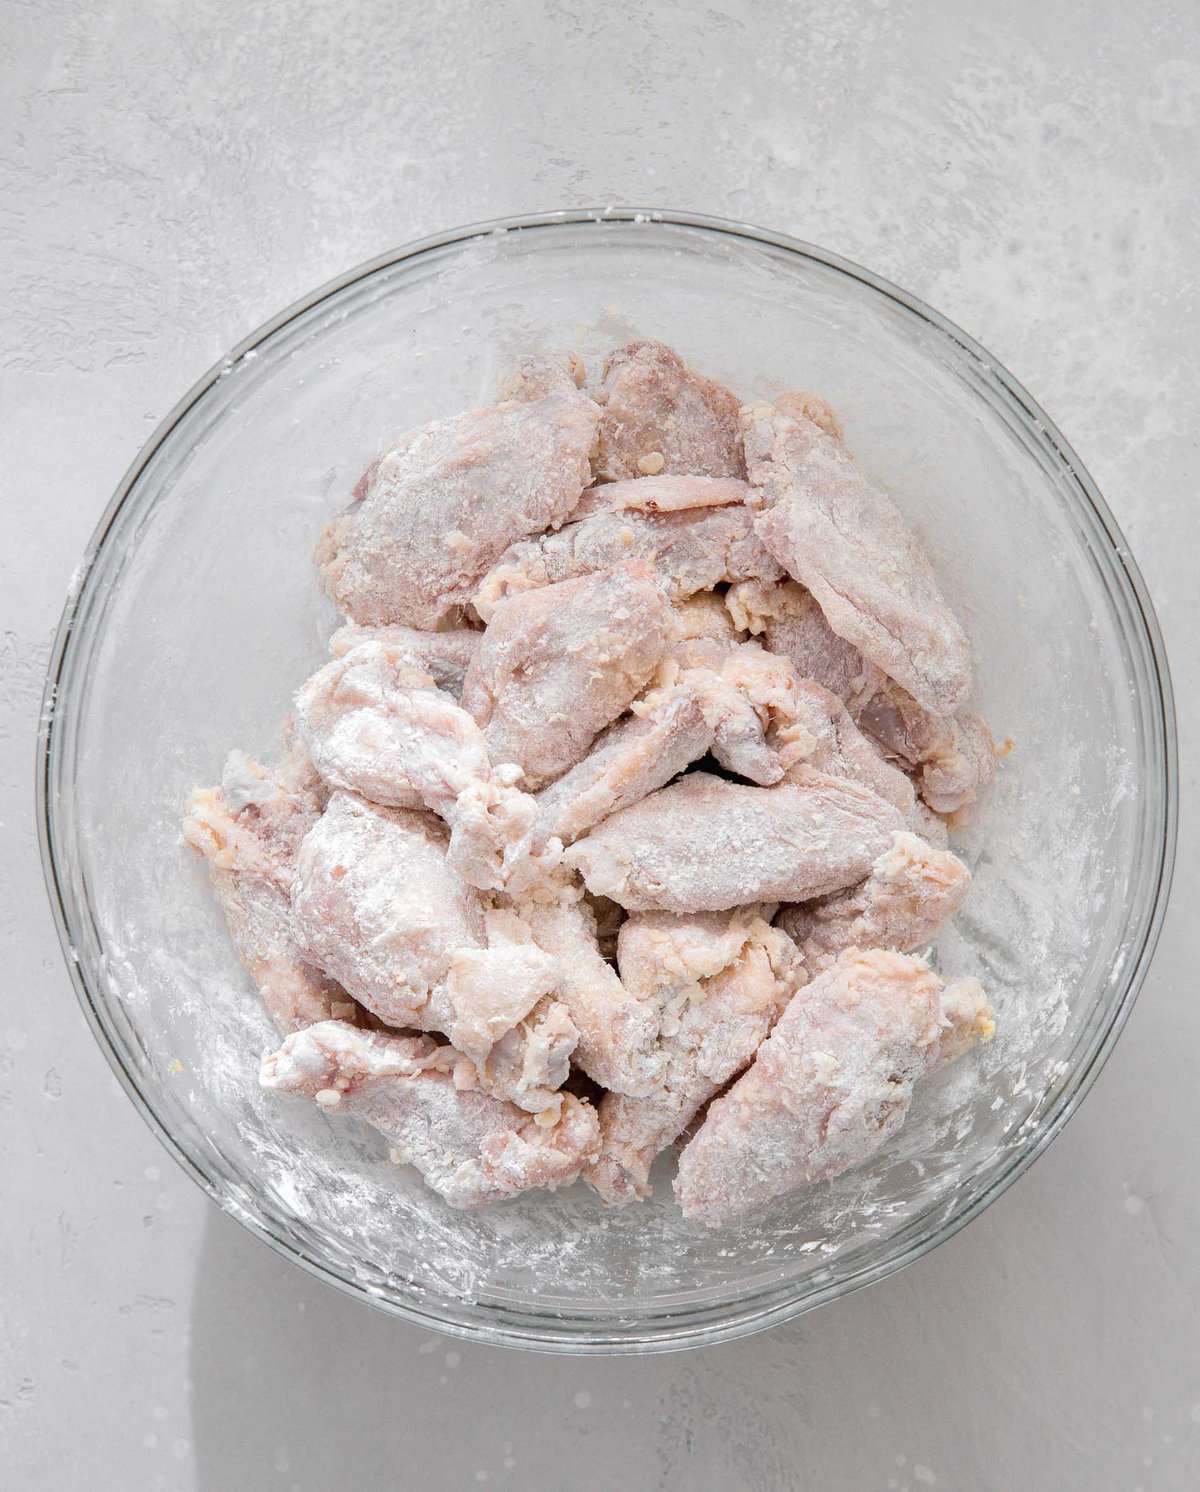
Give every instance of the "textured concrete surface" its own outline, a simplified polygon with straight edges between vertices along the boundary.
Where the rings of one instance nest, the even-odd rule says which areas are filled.
[[[6,983],[0,1017],[0,1479],[9,1488],[522,1488],[889,1492],[1189,1491],[1200,1484],[1200,1215],[1195,1136],[1195,1058],[1200,1032],[1189,915],[1200,893],[1192,797],[1197,779],[1197,298],[1200,65],[1190,2],[826,0],[809,3],[548,0],[355,4],[0,0],[0,962]],[[461,1346],[376,1317],[285,1265],[212,1209],[165,1157],[117,1088],[78,1014],[44,904],[31,810],[33,739],[43,668],[68,579],[106,496],[158,417],[229,344],[309,287],[387,246],[442,227],[512,211],[625,199],[706,210],[793,231],[867,263],[943,309],[995,351],[1058,419],[1107,494],[1145,571],[1167,635],[1181,708],[1185,805],[1174,911],[1137,1011],[1095,1092],[1048,1156],[982,1219],[906,1274],[791,1326],[738,1345],[665,1359],[570,1362]]]

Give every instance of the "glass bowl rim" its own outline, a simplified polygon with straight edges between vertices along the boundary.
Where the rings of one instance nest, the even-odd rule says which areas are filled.
[[[746,1336],[875,1282],[916,1261],[950,1238],[994,1201],[1044,1152],[1085,1098],[1121,1033],[1153,957],[1168,902],[1175,858],[1178,820],[1177,738],[1170,674],[1159,624],[1143,578],[1116,521],[1091,477],[1061,432],[1016,378],[969,335],[915,296],[841,255],[794,237],[722,217],[685,211],[631,206],[558,210],[486,220],[407,242],[330,279],[260,325],[208,370],[164,417],[129,466],[91,535],[70,584],[47,669],[36,753],[36,814],[43,873],[62,952],[85,1017],[111,1068],[145,1122],[179,1165],[212,1200],[276,1252],[344,1292],[416,1325],[460,1338],[551,1352],[606,1354],[677,1350]],[[433,1308],[422,1308],[419,1286],[413,1299],[392,1298],[307,1253],[285,1229],[272,1229],[272,1209],[260,1197],[255,1211],[189,1152],[157,1108],[104,1009],[104,997],[93,991],[72,937],[74,899],[67,890],[56,818],[54,784],[59,752],[60,686],[71,663],[78,614],[93,585],[97,563],[122,509],[155,456],[191,411],[232,367],[292,322],[359,282],[422,255],[512,231],[525,233],[553,227],[641,223],[683,228],[780,250],[833,271],[874,292],[933,329],[985,371],[1021,427],[1032,431],[1064,471],[1077,502],[1108,542],[1103,558],[1135,617],[1134,630],[1149,653],[1149,706],[1160,735],[1161,844],[1146,881],[1155,883],[1139,944],[1090,1053],[1064,1083],[988,1184],[930,1231],[892,1253],[806,1291],[790,1283],[726,1295],[719,1301],[643,1317],[614,1310],[604,1316],[514,1307],[486,1297],[463,1303],[441,1296]]]

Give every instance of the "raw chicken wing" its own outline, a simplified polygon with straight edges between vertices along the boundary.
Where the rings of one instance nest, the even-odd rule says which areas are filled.
[[[972,803],[995,775],[996,751],[988,727],[979,715],[965,711],[956,716],[941,716],[924,708],[906,691],[888,679],[862,712],[862,725],[889,754],[917,773],[922,798],[936,813],[953,814]]]
[[[477,893],[448,865],[443,827],[428,814],[383,808],[340,790],[300,846],[293,889],[295,921],[305,955],[337,979],[387,1025],[441,1031],[474,1060],[484,1083],[533,1112],[554,1105],[577,1034],[551,996],[560,981],[557,963],[534,944],[527,926],[509,913],[486,911]]]
[[[579,1034],[566,1006],[553,995],[562,981],[558,961],[535,944],[529,924],[511,909],[496,908],[485,911],[487,946],[480,949],[458,948],[452,956],[445,991],[454,1018],[445,1030],[455,1048],[472,1058],[484,1087],[532,1112],[558,1111],[559,1090],[566,1079]]]
[[[540,849],[554,836],[566,846],[607,816],[644,798],[710,751],[725,768],[762,786],[777,782],[797,763],[807,763],[825,773],[861,783],[908,813],[913,805],[913,790],[904,774],[881,759],[853,725],[839,701],[817,686],[796,678],[792,665],[754,645],[730,645],[699,639],[674,645],[661,671],[662,682],[633,704],[633,714],[604,731],[582,762],[537,795],[537,816],[531,842]]]
[[[691,674],[710,701],[710,715],[716,726],[713,754],[724,767],[762,785],[771,785],[799,763],[864,785],[908,814],[913,802],[913,789],[902,772],[886,763],[858,730],[840,700],[818,684],[799,677],[793,663],[752,643],[724,648],[703,642],[677,645],[671,656]]]
[[[658,1013],[655,1003],[629,992],[599,951],[594,912],[574,888],[568,888],[554,901],[525,902],[520,909],[538,945],[557,958],[559,973],[558,993],[580,1035],[572,1060],[595,1082],[612,1091],[633,1094],[647,1093],[658,1079],[663,1061],[656,1048]]]
[[[910,832],[896,832],[889,849],[876,860],[867,879],[857,887],[798,906],[785,907],[777,922],[797,943],[812,974],[830,965],[843,950],[851,947],[891,949],[907,953],[930,945],[943,924],[957,911],[970,884],[970,872],[960,859],[946,849],[935,849]]]
[[[846,708],[834,694],[811,681],[800,680],[795,687],[799,702],[792,731],[796,739],[812,743],[805,752],[804,763],[820,771],[858,783],[891,803],[908,820],[914,811],[914,791],[905,774],[884,759],[855,724]]]
[[[797,768],[795,780],[764,788],[733,783],[704,772],[694,772],[611,816],[566,851],[564,861],[580,871],[590,891],[607,896],[629,910],[705,911],[764,901],[800,901],[854,884],[865,876],[903,821],[894,806],[857,784]]]
[[[601,511],[540,538],[516,544],[505,553],[481,583],[474,597],[475,610],[487,623],[505,597],[635,561],[644,563],[670,600],[678,601],[722,583],[754,578],[774,580],[783,572],[755,533],[752,515],[744,505],[739,504],[656,513],[636,510]]]
[[[301,687],[296,699],[297,724],[318,772],[332,786],[357,792],[379,804],[405,808],[428,808],[447,818],[460,792],[473,780],[490,775],[490,762],[483,736],[473,719],[425,673],[408,663],[403,652],[381,642],[364,642],[324,666]]]
[[[894,503],[857,469],[841,442],[804,416],[792,417],[765,405],[744,411],[743,426],[750,484],[761,507],[756,529],[770,553],[817,599],[831,628],[931,710],[952,715],[965,700],[970,688],[970,650],[964,632],[943,599],[927,559]]]
[[[692,685],[713,727],[712,755],[725,769],[762,786],[774,784],[803,754],[808,741],[796,742],[793,726],[798,705],[796,677],[790,665],[752,644],[730,646],[703,641],[680,644],[674,651],[674,660],[685,669],[681,681]]]
[[[558,1116],[546,1122],[475,1088],[471,1062],[429,1039],[363,1031],[332,1020],[288,1037],[281,1048],[263,1059],[259,1080],[264,1088],[313,1098],[326,1112],[364,1119],[390,1140],[392,1161],[414,1165],[425,1181],[452,1206],[467,1209],[536,1188],[555,1188],[572,1183],[598,1148],[598,1125],[592,1106],[564,1094]]]
[[[613,353],[605,361],[597,401],[603,406],[597,474],[610,479],[634,478],[645,475],[697,475],[738,478],[746,475],[738,428],[739,401],[729,390],[691,371],[675,351],[659,342],[640,339]]]
[[[509,401],[421,427],[405,436],[368,470],[350,508],[327,527],[316,554],[323,589],[345,613],[360,624],[404,623],[427,630],[468,602],[483,576],[512,542],[565,520],[590,480],[590,456],[595,446],[600,412],[592,401],[573,387],[561,387],[534,401]]]
[[[759,649],[695,639],[672,646],[661,670],[659,684],[633,703],[633,714],[604,731],[582,762],[537,795],[537,817],[531,841],[539,848],[555,837],[566,846],[607,816],[644,798],[710,751],[727,769],[764,786],[778,781],[790,766],[807,759],[827,773],[861,781],[906,810],[912,804],[912,790],[903,774],[882,761],[845,719],[839,735],[832,712],[846,716],[837,701],[796,678],[790,664]]]
[[[507,599],[495,612],[465,679],[462,703],[482,728],[493,761],[519,764],[529,785],[535,787],[564,773],[585,755],[596,735],[623,712],[648,681],[671,637],[671,609],[653,582],[634,566],[589,575]]]
[[[685,1217],[713,1226],[725,1224],[796,1188],[834,1176],[868,1159],[905,1122],[915,1081],[939,1062],[944,1032],[955,1051],[990,1033],[990,1015],[979,1007],[975,980],[966,999],[952,986],[948,991],[924,962],[894,951],[851,949],[809,983],[788,1006],[748,1070],[725,1095],[712,1102],[704,1123],[681,1157],[675,1190]]]
[[[300,846],[292,892],[296,923],[306,953],[388,1025],[435,1029],[449,1023],[448,1005],[430,1010],[431,1000],[442,1004],[442,987],[456,949],[485,945],[483,909],[477,893],[446,864],[446,833],[436,818],[424,813],[378,807],[348,792],[338,791]]]
[[[536,796],[537,812],[532,838],[536,847],[555,837],[565,846],[612,813],[644,798],[705,754],[712,743],[713,731],[696,692],[687,681],[656,692],[634,707],[636,712],[611,726],[599,736],[586,757]]]
[[[505,885],[525,854],[536,804],[513,785],[521,773],[514,765],[493,770],[484,736],[472,718],[389,643],[364,642],[324,666],[300,690],[296,699],[298,726],[320,775],[332,786],[347,789],[386,806],[431,809],[451,825],[450,863],[475,886],[491,890]]]
[[[269,1016],[284,1034],[331,1018],[354,1021],[359,1017],[356,1005],[344,989],[303,956],[293,919],[290,888],[296,854],[304,835],[319,817],[320,807],[312,789],[290,789],[284,773],[271,773],[240,751],[229,756],[220,788],[195,790],[183,826],[184,839],[207,859],[214,890],[224,913],[234,947],[260,993]]]
[[[649,1194],[649,1171],[656,1155],[677,1139],[703,1105],[746,1065],[805,976],[802,963],[792,942],[750,906],[734,912],[680,917],[662,913],[633,913],[623,926],[618,948],[623,981],[631,988],[644,981],[663,1009],[660,1047],[665,1059],[662,1080],[648,1096],[637,1098],[608,1093],[599,1106],[602,1145],[600,1156],[584,1176],[609,1204],[622,1205]]]

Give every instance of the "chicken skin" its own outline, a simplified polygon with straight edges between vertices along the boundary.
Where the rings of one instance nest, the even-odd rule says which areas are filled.
[[[400,623],[429,630],[468,601],[486,572],[512,542],[565,520],[591,478],[590,458],[596,443],[600,412],[593,401],[572,387],[560,387],[533,401],[512,400],[426,425],[402,437],[398,444],[369,468],[349,509],[327,527],[316,554],[324,592],[356,623],[372,625]]]
[[[290,784],[285,773],[270,771],[237,750],[227,760],[220,788],[195,790],[182,826],[184,839],[206,859],[214,890],[225,917],[233,945],[260,993],[268,1015],[283,1034],[329,1019],[357,1021],[359,1009],[344,989],[303,955],[293,918],[290,890],[297,849],[320,813],[319,798],[312,788]]]
[[[624,479],[647,475],[690,475],[723,478],[745,477],[745,467],[738,427],[739,400],[724,387],[690,370],[676,352],[659,342],[640,339],[611,354],[605,362],[596,398],[603,410],[597,472],[606,479]]]
[[[598,1123],[593,1107],[567,1094],[556,1116],[534,1116],[477,1088],[471,1061],[432,1039],[362,1031],[339,1021],[328,1021],[287,1037],[281,1049],[263,1058],[259,1080],[264,1088],[314,1099],[328,1114],[365,1119],[389,1140],[393,1162],[414,1165],[426,1183],[455,1208],[472,1208],[537,1188],[553,1189],[572,1183],[598,1150]]]
[[[709,752],[726,769],[760,785],[778,783],[789,769],[802,763],[868,787],[909,814],[914,791],[903,773],[883,760],[857,731],[840,702],[817,685],[798,679],[790,663],[753,645],[740,646],[694,638],[671,649],[659,675],[661,682],[634,703],[632,715],[605,730],[583,761],[538,794],[532,842],[539,849],[555,837],[565,846],[613,813],[642,799]]]
[[[850,886],[864,877],[903,821],[894,806],[859,785],[808,769],[797,769],[795,780],[764,788],[735,784],[699,770],[612,815],[565,853],[564,862],[581,873],[590,892],[607,896],[628,910],[711,911],[764,901],[800,901]]]
[[[759,505],[756,529],[766,548],[791,576],[805,585],[818,602],[830,627],[931,711],[951,715],[966,701],[971,681],[969,646],[960,625],[943,598],[926,557],[893,502],[858,470],[840,441],[805,416],[794,417],[760,404],[743,413],[743,430],[753,504]]]
[[[887,763],[857,728],[839,699],[815,682],[800,677],[791,661],[752,643],[729,646],[702,640],[677,643],[669,652],[663,674],[690,685],[702,701],[714,729],[713,755],[726,769],[761,785],[772,785],[798,763],[863,784],[908,814],[913,806],[913,788],[902,771]]]
[[[674,1190],[685,1217],[715,1227],[730,1223],[796,1188],[835,1176],[869,1159],[905,1122],[916,1081],[941,1061],[943,1039],[953,1055],[992,1033],[991,1013],[975,980],[947,988],[923,961],[893,951],[850,949],[804,987],[789,1004],[747,1072],[710,1106],[705,1121],[682,1155]]]

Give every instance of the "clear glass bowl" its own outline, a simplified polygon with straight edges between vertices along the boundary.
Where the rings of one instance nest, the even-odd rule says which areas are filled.
[[[1047,417],[987,352],[912,297],[823,250],[741,225],[677,213],[563,212],[463,229],[392,252],[319,290],[249,337],[180,402],[137,459],[102,518],[68,601],[49,671],[38,781],[46,875],[65,951],[88,1019],[129,1095],[181,1164],[222,1207],[280,1252],[323,1278],[410,1321],[487,1341],[577,1352],[642,1352],[730,1339],[795,1315],[899,1269],[950,1236],[1026,1169],[1074,1111],[1114,1043],[1147,967],[1163,915],[1173,855],[1177,791],[1172,703],[1162,643],[1147,594],[1123,539],[1089,477]],[[532,344],[569,345],[593,355],[634,333],[661,337],[747,398],[798,386],[821,391],[842,412],[851,449],[895,493],[921,533],[976,646],[978,701],[1000,735],[1016,741],[985,814],[964,845],[976,879],[964,912],[938,946],[943,967],[982,976],[999,1011],[999,1034],[991,1047],[924,1083],[906,1130],[867,1167],[788,1199],[749,1225],[712,1234],[683,1225],[670,1199],[668,1164],[646,1206],[610,1213],[582,1186],[475,1214],[454,1213],[384,1157],[377,1135],[256,1088],[257,1059],[273,1035],[231,952],[200,865],[178,840],[180,809],[192,784],[214,781],[230,746],[269,754],[294,687],[319,663],[334,617],[314,585],[309,553],[321,523],[343,502],[370,455],[399,430],[487,399],[506,360]]]

